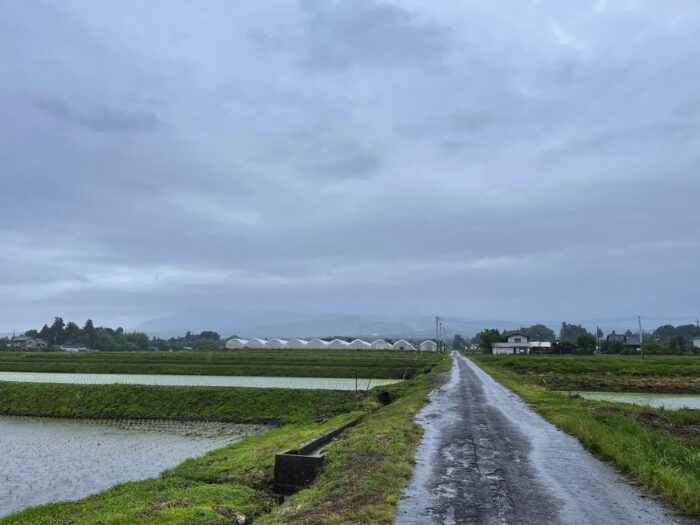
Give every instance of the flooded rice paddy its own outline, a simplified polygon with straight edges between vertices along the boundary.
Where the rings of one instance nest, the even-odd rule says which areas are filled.
[[[670,410],[677,410],[683,408],[700,409],[700,395],[653,394],[641,393],[619,393],[597,392],[574,392],[584,398],[594,400],[628,403],[656,408],[662,408]]]
[[[354,390],[356,385],[355,378],[276,377],[236,376],[171,375],[129,374],[104,374],[58,373],[10,372],[2,371],[0,375],[0,381],[30,382],[39,383],[92,384],[125,384],[171,386],[203,386],[226,387],[275,388],[306,389],[349,390]],[[356,380],[358,388],[365,390],[369,384],[369,388],[401,382],[394,379],[360,379]]]
[[[160,421],[103,421],[26,417],[0,416],[0,517],[27,507],[46,503],[81,498],[108,488],[116,484],[158,476],[162,471],[175,466],[188,458],[200,456],[211,450],[225,446],[247,436],[261,433],[269,428],[262,425]]]

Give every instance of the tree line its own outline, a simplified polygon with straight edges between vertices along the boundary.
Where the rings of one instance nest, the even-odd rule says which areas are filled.
[[[189,330],[184,337],[173,337],[165,339],[155,337],[151,338],[144,332],[135,331],[127,332],[121,327],[114,329],[109,327],[95,326],[92,320],[88,319],[82,327],[71,321],[65,322],[62,317],[56,317],[51,325],[46,324],[39,330],[33,329],[26,331],[23,335],[44,340],[48,346],[45,350],[51,350],[63,346],[84,347],[91,350],[116,351],[146,351],[191,350],[213,349],[223,347],[224,343],[219,334],[213,331],[203,331],[198,334],[192,334]],[[7,339],[0,340],[0,350],[12,350],[11,341]]]
[[[562,321],[558,336],[550,329],[540,324],[515,330],[486,329],[477,334],[475,340],[483,353],[492,353],[491,343],[506,342],[509,336],[518,333],[525,335],[532,341],[552,341],[552,347],[532,348],[529,353],[574,354],[591,354],[595,353],[612,354],[638,354],[638,344],[624,344],[628,338],[636,343],[639,341],[638,334],[628,330],[623,334],[617,334],[614,330],[609,334],[622,336],[608,339],[599,327],[594,334],[579,324],[570,324]],[[700,326],[691,324],[677,326],[669,325],[662,325],[650,333],[643,333],[643,345],[645,354],[669,354],[700,353],[700,348],[693,346],[693,338],[700,338]]]

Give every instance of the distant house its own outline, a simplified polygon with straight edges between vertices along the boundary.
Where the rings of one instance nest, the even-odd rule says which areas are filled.
[[[696,337],[692,339],[693,345],[693,346],[697,348],[700,348],[700,337]]]
[[[607,341],[617,341],[621,343],[626,346],[639,348],[641,346],[639,334],[632,334],[628,335],[622,334],[617,334],[613,332],[606,337]]]
[[[552,342],[546,341],[531,341],[530,343],[530,347],[531,349],[536,348],[551,348],[552,346]]]
[[[13,337],[10,343],[13,346],[25,349],[41,349],[47,347],[48,343],[42,339],[26,336],[19,336],[17,337]]]
[[[528,354],[530,349],[529,338],[523,334],[518,333],[508,336],[507,342],[501,343],[492,343],[492,350],[493,354]]]

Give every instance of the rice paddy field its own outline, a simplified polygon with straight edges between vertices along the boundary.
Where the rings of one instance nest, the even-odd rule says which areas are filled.
[[[189,457],[198,456],[268,430],[266,426],[192,422],[148,421],[125,422],[2,416],[0,423],[0,517],[30,506],[56,501],[81,498],[108,488],[119,483],[156,476],[165,469],[174,467]]]
[[[183,352],[89,352],[79,353],[57,352],[0,352],[0,371],[10,372],[108,374],[239,376],[280,377],[350,378],[383,379],[407,379],[419,372],[427,370],[441,359],[441,355],[432,352],[363,350],[257,350],[226,350]]]
[[[381,386],[396,383],[401,379],[351,378],[294,377],[220,376],[205,376],[150,374],[93,374],[46,372],[0,372],[0,381],[40,383],[83,384],[105,385],[110,384],[123,384],[165,386],[198,386],[221,387],[266,388],[342,390],[366,390],[371,387]]]
[[[531,355],[489,355],[477,354],[472,356],[476,362],[506,372],[511,373],[548,390],[635,392],[681,394],[700,394],[700,356],[648,356],[643,360],[636,356],[615,356],[603,355],[581,356]]]

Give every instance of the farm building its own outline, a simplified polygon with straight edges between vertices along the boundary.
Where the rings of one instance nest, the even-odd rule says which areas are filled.
[[[327,341],[319,339],[313,339],[308,342],[306,348],[315,349],[324,349],[328,348],[329,343]]]
[[[247,348],[253,349],[257,349],[264,348],[266,343],[266,340],[260,339],[249,339],[247,343]]]
[[[248,342],[248,340],[237,338],[234,338],[230,339],[226,342],[225,347],[231,349],[240,349],[247,348]]]
[[[392,345],[386,341],[382,339],[377,339],[371,343],[371,348],[373,349],[390,350],[392,349]]]
[[[415,347],[406,341],[402,339],[398,339],[393,345],[392,348],[395,350],[415,350]]]
[[[293,349],[297,349],[306,348],[309,343],[308,341],[300,339],[295,339],[288,340],[286,347],[287,348]]]
[[[530,345],[528,337],[522,334],[516,333],[508,337],[508,341],[504,343],[492,343],[492,350],[493,354],[529,354]]]
[[[287,341],[288,340],[272,338],[274,339],[271,339],[266,342],[264,347],[267,349],[282,349],[287,347]]]
[[[349,344],[348,348],[355,349],[366,349],[371,348],[371,344],[368,342],[360,339],[356,339],[349,343]]]
[[[423,341],[420,345],[420,350],[423,351],[437,351],[437,345],[434,341],[430,340],[425,340],[427,341]]]
[[[349,343],[340,339],[333,339],[328,345],[329,350],[330,349],[345,349],[349,348]]]

